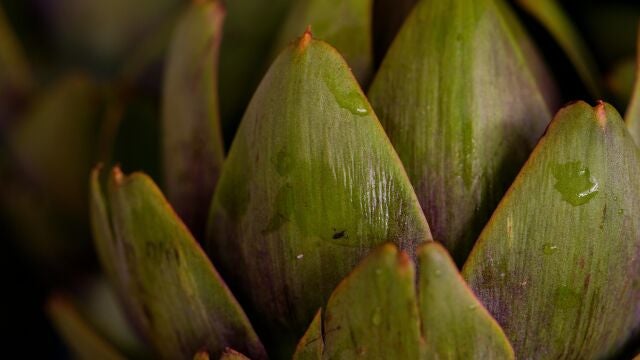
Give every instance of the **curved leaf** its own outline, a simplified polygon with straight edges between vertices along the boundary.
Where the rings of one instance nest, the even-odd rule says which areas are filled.
[[[428,227],[404,170],[376,117],[345,62],[336,51],[324,42],[312,40],[309,32],[280,55],[263,80],[246,113],[227,159],[213,200],[208,231],[209,253],[229,281],[270,327],[276,326],[299,336],[335,286],[370,249],[391,240],[413,255],[417,244],[431,238]]]
[[[294,358],[305,359],[334,359],[338,358],[387,359],[513,359],[513,350],[501,329],[467,287],[445,249],[435,242],[427,242],[418,249],[419,269],[418,290],[417,294],[413,263],[405,253],[399,253],[395,246],[387,244],[371,252],[335,289],[327,303],[323,321],[319,311],[299,344]]]
[[[56,329],[72,352],[78,359],[91,360],[89,359],[108,360],[126,359],[113,345],[108,342],[84,319],[71,300],[62,295],[55,295],[48,300],[47,307],[47,311]]]
[[[513,345],[518,358],[605,358],[612,355],[640,326],[640,232],[640,154],[616,111],[610,105],[602,103],[593,108],[582,101],[561,109],[483,231],[462,272],[474,291],[502,326]]]
[[[625,120],[630,133],[635,140],[636,144],[640,145],[640,24],[638,29],[637,44],[636,73],[634,89],[625,115]]]
[[[419,272],[418,295],[423,334],[428,343],[427,352],[427,358],[440,359],[514,359],[513,350],[503,331],[479,301],[468,287],[460,275],[456,266],[444,248],[435,241],[421,247],[418,252],[418,266]]]
[[[320,309],[316,314],[304,335],[300,340],[293,356],[293,360],[321,360],[323,352],[324,344],[322,329],[322,310]]]
[[[328,301],[324,317],[324,357],[329,359],[340,358],[385,359],[395,358],[402,359],[419,359],[424,344],[420,332],[420,319],[415,289],[415,272],[411,260],[403,253],[399,253],[393,245],[384,245],[367,256],[350,275],[341,282]]]
[[[162,356],[169,358],[190,358],[197,350],[205,350],[218,357],[226,346],[233,346],[244,351],[257,359],[266,357],[264,350],[244,313],[206,256],[183,224],[172,210],[154,183],[146,176],[139,173],[126,177],[116,167],[110,177],[107,197],[102,196],[96,172],[92,178],[92,216],[94,220],[94,234],[100,259],[104,267],[111,275],[137,324]]]
[[[529,62],[519,45],[521,38],[512,35],[510,21],[503,19],[502,10],[489,0],[459,0],[447,2],[432,0],[422,0],[416,7],[405,23],[388,53],[369,91],[371,102],[406,168],[436,239],[443,243],[459,263],[463,261],[493,209],[542,133],[551,116]]]
[[[224,11],[218,1],[199,1],[192,4],[181,17],[175,30],[166,65],[163,95],[163,169],[168,198],[197,239],[202,240],[211,199],[223,160],[224,153],[218,109],[217,76],[217,61]]]
[[[313,31],[315,37],[329,43],[338,50],[348,63],[357,79],[364,86],[369,82],[373,68],[373,55],[371,30],[372,26],[372,0],[310,0],[308,1],[298,1],[292,8],[283,26],[275,44],[276,54],[281,52],[285,46],[295,38],[309,25]]]
[[[517,0],[518,4],[540,22],[555,39],[562,48],[576,69],[577,72],[585,85],[594,97],[602,97],[602,91],[599,72],[595,62],[594,58],[583,39],[561,7],[556,0]]]

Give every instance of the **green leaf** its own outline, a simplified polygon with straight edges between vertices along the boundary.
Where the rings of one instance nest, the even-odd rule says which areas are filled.
[[[151,179],[140,173],[125,177],[116,167],[110,176],[107,196],[102,195],[96,169],[92,177],[92,213],[95,239],[99,256],[105,270],[109,272],[138,326],[160,354],[169,358],[180,358],[191,357],[196,351],[205,350],[218,357],[226,346],[231,346],[241,349],[256,359],[266,358],[263,347],[252,328],[246,316],[204,253],[183,224],[170,207]]]
[[[305,33],[298,43],[290,46],[278,57],[258,89],[245,115],[226,161],[213,200],[208,231],[209,253],[232,285],[269,327],[277,327],[284,333],[290,330],[297,337],[301,335],[315,313],[337,284],[369,250],[390,240],[413,255],[418,244],[431,238],[428,227],[402,165],[346,63],[334,49],[323,42],[311,39],[311,33]]]
[[[424,344],[420,331],[420,318],[415,289],[415,272],[412,263],[406,254],[398,252],[393,245],[385,245],[374,251],[362,261],[350,275],[341,282],[328,301],[324,317],[324,357],[331,359],[338,358],[387,359],[419,359]]]
[[[300,340],[293,356],[293,360],[321,360],[322,358],[324,343],[322,331],[322,312],[320,308],[316,314],[304,335]]]
[[[602,97],[602,90],[600,80],[601,77],[596,64],[594,58],[583,39],[569,18],[565,13],[557,0],[517,0],[518,4],[540,22],[555,39],[574,66],[578,74],[590,92],[595,97]]]
[[[199,1],[193,3],[181,17],[175,30],[166,65],[163,95],[163,167],[165,184],[168,198],[197,239],[202,240],[210,203],[224,157],[224,153],[218,109],[217,76],[217,62],[224,12],[221,4],[216,1]]]
[[[637,44],[636,71],[635,83],[634,87],[625,116],[625,120],[630,133],[634,139],[636,143],[640,145],[640,25],[638,29]]]
[[[418,266],[419,272],[418,293],[423,335],[429,345],[427,349],[427,358],[440,359],[514,359],[513,350],[503,331],[471,291],[460,275],[455,265],[444,248],[439,244],[434,242],[420,247],[418,254]]]
[[[47,311],[50,318],[59,335],[77,358],[85,360],[94,359],[107,360],[126,359],[114,346],[106,341],[82,316],[72,301],[63,295],[54,295],[47,301]]]
[[[463,270],[463,275],[490,312],[502,326],[513,345],[518,358],[606,358],[614,354],[640,325],[640,263],[640,153],[615,109],[603,102],[593,108],[582,101],[564,108],[559,112],[483,231]]]
[[[507,1],[501,0],[495,0],[495,3],[500,10],[523,54],[523,59],[532,73],[537,83],[541,93],[547,102],[548,108],[555,112],[561,105],[561,97],[556,83],[540,52],[513,10]]]
[[[291,5],[293,0],[234,0],[225,2],[227,13],[223,31],[224,36],[221,44],[219,81],[220,89],[220,108],[225,144],[229,146],[247,105],[267,66],[270,52],[278,31]]]
[[[315,37],[321,39],[336,48],[348,63],[357,79],[364,87],[368,83],[372,74],[373,60],[372,37],[371,31],[372,25],[372,0],[310,0],[308,1],[298,1],[291,9],[275,44],[276,54],[280,53],[284,47],[299,35],[309,25]]]
[[[502,330],[465,284],[455,265],[442,246],[434,242],[427,242],[418,249],[419,268],[419,280],[415,282],[414,265],[406,254],[399,251],[391,244],[387,244],[371,252],[340,284],[334,291],[327,304],[323,319],[319,311],[299,344],[294,358],[307,359],[361,358],[366,359],[514,359],[513,351]]]
[[[435,238],[443,243],[459,263],[463,261],[490,214],[542,133],[551,116],[535,76],[538,70],[532,69],[526,53],[519,46],[523,39],[510,32],[515,19],[507,20],[502,15],[504,9],[489,0],[460,0],[449,2],[422,0],[416,7],[405,23],[388,53],[369,91],[370,100],[407,170]]]
[[[18,167],[22,169],[30,182],[36,184],[62,208],[70,209],[81,218],[86,218],[87,198],[87,188],[86,177],[96,159],[99,122],[100,93],[96,84],[87,76],[80,74],[73,74],[59,80],[35,99],[29,110],[8,135],[9,148],[17,163]]]

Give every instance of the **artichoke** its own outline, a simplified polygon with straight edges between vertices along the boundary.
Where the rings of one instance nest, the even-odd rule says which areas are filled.
[[[552,1],[507,0],[279,0],[267,3],[255,0],[194,0],[187,4],[166,0],[162,4],[61,0],[60,8],[37,0],[0,10],[0,204],[2,224],[50,292],[43,309],[73,358],[88,359],[625,359],[640,355],[640,112],[640,6],[609,3],[602,11],[615,26],[589,20],[604,5]],[[48,21],[42,28],[25,27],[19,18],[32,11]],[[52,49],[40,49],[31,42],[50,38]],[[44,62],[33,54],[49,51],[56,55]],[[614,45],[604,46],[603,33]]]

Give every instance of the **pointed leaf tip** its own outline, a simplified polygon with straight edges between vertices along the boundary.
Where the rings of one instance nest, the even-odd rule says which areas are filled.
[[[211,207],[207,234],[209,254],[232,285],[274,331],[289,332],[299,337],[338,282],[372,249],[386,242],[395,242],[412,256],[418,244],[431,238],[428,226],[404,169],[357,82],[340,54],[325,42],[311,39],[302,56],[296,43],[286,48],[273,64],[257,90],[246,112],[225,164]],[[247,271],[237,272],[238,265]]]
[[[518,358],[556,358],[570,355],[577,358],[609,357],[622,346],[640,325],[640,274],[638,267],[640,240],[640,154],[617,112],[610,104],[601,103],[593,107],[584,102],[577,102],[560,110],[483,231],[463,269],[463,274],[476,294],[502,326],[513,345]]]
[[[97,171],[92,175],[92,224],[99,258],[136,323],[158,352],[173,358],[192,356],[197,351],[203,349],[216,356],[220,355],[226,346],[233,346],[244,351],[256,359],[266,358],[265,350],[243,311],[220,277],[207,257],[150,178],[142,173],[134,173],[126,177],[119,168],[113,167],[105,197],[99,187]]]

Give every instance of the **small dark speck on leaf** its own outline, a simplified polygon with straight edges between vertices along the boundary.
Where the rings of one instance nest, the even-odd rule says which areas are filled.
[[[335,240],[338,239],[345,237],[346,230],[338,231],[333,230],[335,231],[334,233],[332,238]]]

